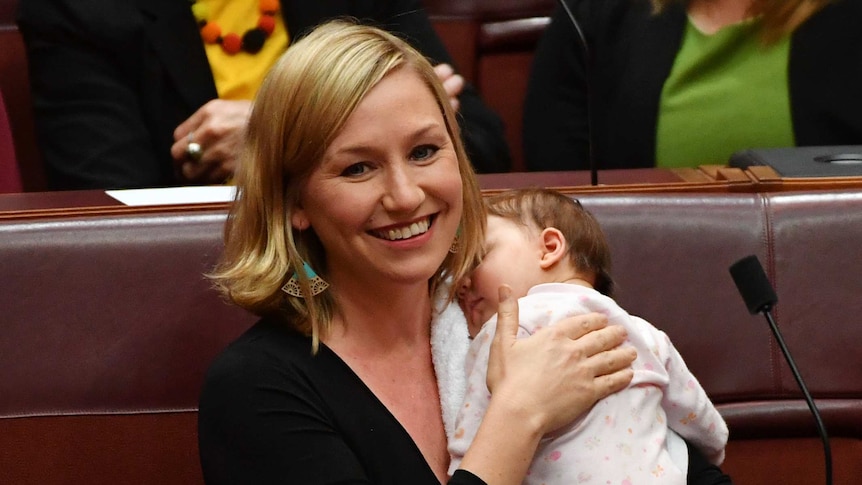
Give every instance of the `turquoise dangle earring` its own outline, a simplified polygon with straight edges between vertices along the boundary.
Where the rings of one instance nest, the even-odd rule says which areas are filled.
[[[318,275],[307,263],[303,261],[302,271],[308,280],[312,296],[316,296],[326,290],[330,285]],[[299,280],[299,276],[296,270],[289,280],[283,285],[282,290],[289,295],[299,298],[304,298],[301,286]]]

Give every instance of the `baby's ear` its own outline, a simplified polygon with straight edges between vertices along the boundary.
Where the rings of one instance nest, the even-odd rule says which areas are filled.
[[[543,230],[540,236],[542,245],[542,257],[540,263],[541,269],[548,269],[566,256],[567,246],[565,237],[559,229],[552,227],[548,227]]]

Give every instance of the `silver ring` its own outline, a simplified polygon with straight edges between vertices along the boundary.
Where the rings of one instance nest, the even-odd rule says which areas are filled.
[[[190,159],[194,161],[198,161],[201,159],[203,152],[202,146],[198,143],[193,141],[193,132],[188,133],[188,144],[186,150],[186,156]]]
[[[186,149],[186,153],[187,157],[194,161],[199,161],[202,155],[203,151],[201,145],[195,142],[190,142]]]

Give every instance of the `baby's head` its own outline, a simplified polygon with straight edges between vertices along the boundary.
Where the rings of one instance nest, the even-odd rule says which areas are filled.
[[[563,282],[590,286],[610,297],[614,285],[610,275],[610,250],[599,224],[576,200],[551,189],[529,188],[508,191],[486,198],[485,207],[487,218],[486,238],[481,262],[471,273],[469,279],[462,282],[459,298],[469,323],[471,336],[475,335],[486,321],[498,311],[498,287],[504,283],[512,287],[512,295],[517,298],[524,297],[532,286],[544,283]]]

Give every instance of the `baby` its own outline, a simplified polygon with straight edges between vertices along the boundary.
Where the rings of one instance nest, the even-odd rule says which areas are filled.
[[[633,365],[634,379],[627,388],[598,402],[593,409],[573,424],[544,437],[532,462],[525,484],[685,484],[688,459],[686,447],[680,436],[699,448],[714,465],[722,463],[728,435],[728,427],[665,334],[642,319],[628,314],[609,297],[614,285],[608,272],[610,265],[609,248],[599,224],[576,200],[548,189],[523,189],[504,193],[486,199],[487,232],[483,259],[462,287],[460,296],[473,339],[466,361],[467,392],[448,446],[452,456],[450,472],[456,469],[475,434],[489,401],[486,378],[489,349],[496,325],[497,293],[500,284],[510,285],[514,296],[519,297],[520,319],[519,337],[524,337],[568,316],[591,312],[606,313],[609,323],[626,327],[629,341],[639,354]]]

